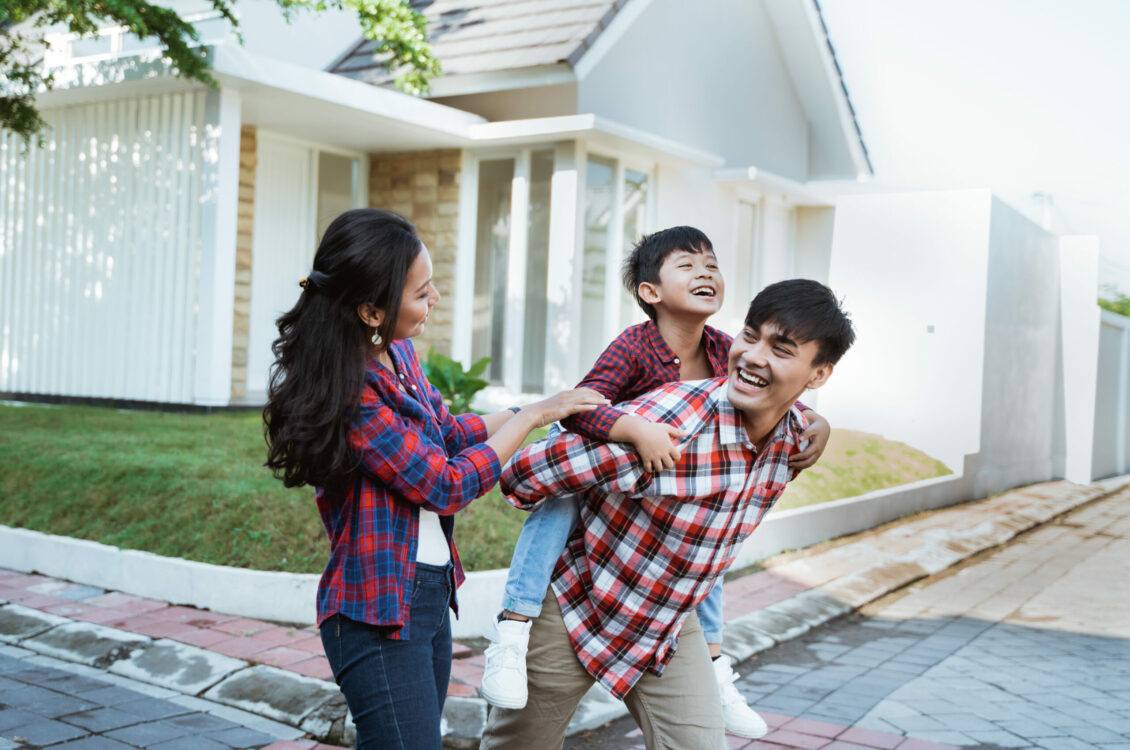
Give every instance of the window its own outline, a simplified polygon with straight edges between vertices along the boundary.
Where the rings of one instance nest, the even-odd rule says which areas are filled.
[[[457,310],[453,354],[469,364],[487,356],[491,361],[485,376],[503,397],[517,392],[540,393],[573,384],[624,326],[644,317],[620,282],[622,258],[649,225],[652,180],[647,171],[628,167],[615,158],[584,154],[583,145],[563,143],[553,147],[488,152],[473,159],[472,177],[465,187],[464,200],[477,202],[461,232],[463,247],[473,247],[473,257],[460,256],[462,284],[457,284]],[[486,399],[494,398],[495,389],[488,389]]]
[[[511,386],[527,392],[541,392],[544,387],[547,312],[546,291],[549,240],[550,188],[554,165],[554,154],[552,150],[526,151],[516,157],[479,161],[479,170],[471,360],[491,357],[486,379],[501,385],[507,381],[508,337],[520,329],[522,335],[513,342],[515,360],[508,362],[516,375]],[[521,320],[516,320],[507,310],[523,309]],[[525,230],[524,238],[512,237],[513,229]],[[525,206],[523,222],[514,213]]]
[[[505,332],[505,311],[511,219],[512,185],[515,167],[514,159],[480,161],[475,269],[472,346],[472,361],[477,361],[483,357],[491,357],[486,379],[496,383],[502,382],[503,347]]]
[[[622,262],[648,227],[649,176],[646,172],[626,168],[614,159],[590,155],[586,166],[582,282],[581,349],[580,354],[581,368],[587,370],[611,340],[626,326],[643,318],[632,294],[622,286]]]

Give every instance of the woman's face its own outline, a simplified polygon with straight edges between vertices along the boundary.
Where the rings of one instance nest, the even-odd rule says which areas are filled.
[[[423,332],[429,314],[439,298],[439,293],[432,284],[432,264],[426,247],[421,246],[421,250],[408,270],[393,338],[402,339],[412,338]]]

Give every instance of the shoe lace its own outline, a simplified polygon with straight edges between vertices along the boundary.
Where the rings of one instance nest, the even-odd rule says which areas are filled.
[[[724,705],[730,705],[736,702],[746,703],[746,699],[733,683],[739,679],[739,675],[731,669],[730,674],[718,683],[721,691],[721,700]]]
[[[495,643],[490,646],[485,653],[487,667],[507,669],[508,668],[520,668],[524,661],[525,653],[524,649],[514,644],[508,643]]]

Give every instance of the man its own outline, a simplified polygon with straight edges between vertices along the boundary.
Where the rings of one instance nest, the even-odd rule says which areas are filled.
[[[649,420],[666,422],[682,430],[682,456],[672,469],[647,474],[631,446],[594,441],[558,430],[519,453],[503,472],[502,488],[516,506],[529,509],[548,496],[579,494],[581,521],[557,563],[541,617],[532,625],[527,663],[530,694],[525,709],[492,709],[480,748],[560,748],[569,721],[585,691],[597,680],[625,703],[642,730],[647,748],[716,749],[723,743],[722,716],[710,658],[694,611],[794,475],[787,458],[802,449],[800,435],[807,425],[793,404],[805,390],[821,387],[854,339],[851,323],[828,288],[810,280],[790,280],[766,287],[751,303],[743,329],[730,348],[727,377],[669,384],[620,407]]]

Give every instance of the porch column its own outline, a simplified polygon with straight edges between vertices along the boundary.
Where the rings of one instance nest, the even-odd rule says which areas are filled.
[[[762,201],[760,255],[754,293],[769,284],[789,278],[793,275],[792,249],[793,241],[793,216],[790,205],[784,197],[770,193],[765,195]]]
[[[459,194],[457,241],[455,260],[453,315],[451,357],[467,367],[471,366],[474,304],[476,233],[479,182],[478,161],[465,149],[462,154]]]
[[[240,155],[241,101],[238,91],[225,87],[217,92],[209,92],[206,99],[206,122],[214,125],[215,130],[205,148],[201,179],[199,284],[197,293],[198,309],[196,320],[193,380],[193,402],[200,405],[217,406],[230,404],[231,398],[233,329]]]
[[[545,365],[545,388],[548,393],[572,387],[579,378],[577,361],[580,353],[579,332],[581,328],[580,275],[581,261],[579,240],[583,232],[583,205],[585,151],[582,143],[565,142],[556,145],[554,169],[551,185],[550,232],[548,248],[546,346]]]

